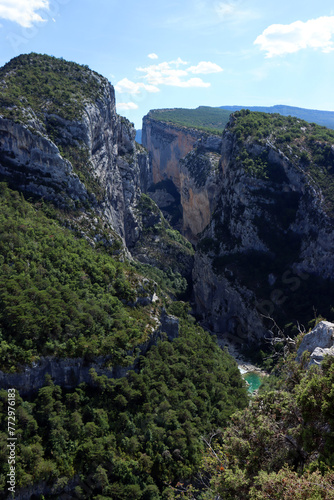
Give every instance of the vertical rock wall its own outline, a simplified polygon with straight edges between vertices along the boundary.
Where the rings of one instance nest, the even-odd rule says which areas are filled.
[[[180,196],[180,202],[182,209],[182,220],[179,228],[182,234],[195,244],[198,239],[198,235],[208,224],[214,208],[214,202],[217,191],[217,177],[219,170],[221,139],[217,136],[212,136],[199,130],[177,126],[167,123],[157,121],[147,116],[143,119],[143,145],[148,149],[153,175],[153,180],[155,184],[165,180],[172,181]],[[152,195],[162,210],[167,202],[171,203],[172,193],[163,193],[159,191]]]

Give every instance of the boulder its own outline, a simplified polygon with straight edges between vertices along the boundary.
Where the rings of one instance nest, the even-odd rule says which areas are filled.
[[[322,348],[318,347],[314,350],[312,354],[311,353],[310,365],[315,364],[321,364],[321,363],[326,355],[333,356],[334,356],[334,346],[330,348]]]
[[[311,354],[311,364],[320,364],[320,363],[326,354],[334,355],[334,323],[326,321],[321,321],[311,332],[305,335],[301,343],[297,352],[296,360],[300,361],[304,352],[307,351]]]

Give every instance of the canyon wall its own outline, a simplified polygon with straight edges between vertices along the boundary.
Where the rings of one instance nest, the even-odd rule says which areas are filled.
[[[317,303],[320,311],[331,291],[334,275],[334,256],[328,251],[334,245],[334,231],[332,215],[328,213],[323,192],[313,181],[303,162],[301,154],[286,156],[273,141],[261,144],[253,139],[243,143],[233,131],[233,117],[223,136],[219,189],[215,211],[197,246],[193,273],[196,308],[208,328],[218,334],[227,336],[242,343],[254,342],[274,334],[276,320],[281,326],[312,318],[311,305]],[[266,170],[249,170],[257,165]]]
[[[156,120],[147,115],[143,120],[143,131],[142,140],[149,153],[154,183],[157,187],[150,187],[150,195],[156,202],[168,219],[168,214],[180,206],[180,216],[174,225],[193,243],[197,242],[198,236],[208,224],[214,208],[214,202],[217,189],[217,177],[219,169],[221,138],[199,130],[175,125]]]
[[[303,318],[311,319],[308,304],[316,304],[320,311],[325,301],[321,297],[329,296],[334,276],[334,259],[331,252],[334,242],[333,216],[326,208],[330,203],[324,187],[317,182],[319,155],[314,157],[313,126],[289,119],[281,123],[277,117],[277,129],[274,134],[270,130],[276,122],[259,133],[248,112],[232,117],[221,137],[155,120],[151,114],[144,118],[143,139],[151,158],[157,190],[150,188],[150,195],[167,213],[176,197],[174,187],[177,191],[181,216],[177,227],[196,247],[193,275],[194,297],[197,313],[207,328],[220,335],[238,340],[241,344],[258,341],[271,334],[272,326],[277,320],[280,326],[296,324]],[[326,162],[334,162],[334,151],[319,139],[316,151],[326,151]],[[281,134],[292,127],[297,138],[295,145],[285,141]],[[317,293],[311,289],[316,281]],[[251,133],[243,132],[252,125]],[[327,182],[332,182],[330,169]]]
[[[148,150],[152,168],[153,182],[156,184],[161,181],[169,178],[174,184],[180,193],[181,187],[179,161],[187,155],[193,148],[196,141],[201,138],[202,134],[199,130],[178,126],[160,121],[156,121],[147,115],[143,118],[142,141],[143,146]]]

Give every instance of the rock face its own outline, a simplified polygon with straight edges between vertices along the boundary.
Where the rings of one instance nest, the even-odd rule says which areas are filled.
[[[51,141],[41,135],[32,133],[27,127],[17,124],[12,121],[0,118],[0,173],[7,178],[14,181],[19,188],[34,194],[65,204],[69,199],[82,202],[93,201],[93,197],[89,195],[84,185],[73,171],[71,163],[62,157],[57,146]]]
[[[140,229],[133,212],[142,192],[153,182],[147,155],[143,149],[135,144],[135,130],[129,121],[116,114],[114,89],[106,79],[77,65],[73,68],[70,63],[64,63],[67,73],[82,71],[79,77],[83,80],[91,79],[93,84],[97,86],[96,95],[80,95],[81,100],[74,118],[67,110],[56,114],[54,109],[39,111],[42,105],[47,108],[47,101],[34,108],[26,104],[17,122],[4,118],[9,113],[0,113],[0,175],[17,188],[52,201],[62,208],[73,209],[79,206],[89,206],[99,214],[122,239],[127,246],[132,244],[140,237]],[[24,63],[33,67],[37,64],[44,65],[43,70],[55,62],[46,56],[33,55]],[[70,99],[79,100],[74,82],[72,88],[63,88],[64,102]],[[20,62],[20,57],[9,73],[14,74]],[[3,83],[7,91],[9,83]]]
[[[208,224],[213,211],[217,187],[217,176],[219,167],[221,144],[221,138],[199,130],[178,126],[153,119],[150,114],[143,118],[143,144],[149,152],[153,175],[153,180],[156,187],[150,189],[150,195],[162,210],[165,216],[172,215],[169,219],[173,226],[180,230],[182,234],[195,244],[198,239],[198,235]],[[179,207],[179,220],[174,215]]]
[[[309,352],[311,355],[310,360],[310,364],[320,364],[326,355],[334,356],[334,324],[327,321],[321,321],[311,332],[305,335],[298,349],[296,359],[297,361],[301,361],[302,356],[305,351]]]
[[[204,136],[195,143],[192,151],[180,160],[180,173],[181,195],[180,200],[182,207],[183,214],[182,227],[182,234],[195,244],[198,240],[198,235],[204,230],[211,220],[211,216],[215,208],[216,198],[218,191],[218,178],[220,161],[221,139],[215,136]]]
[[[317,301],[317,293],[327,295],[334,276],[334,256],[329,249],[333,247],[334,230],[332,217],[326,212],[322,192],[306,172],[300,157],[285,154],[270,140],[260,142],[250,138],[243,142],[234,131],[235,124],[233,116],[223,135],[219,180],[219,193],[215,201],[216,207],[210,223],[202,234],[197,247],[193,274],[195,299],[198,313],[202,316],[207,326],[217,334],[226,335],[241,343],[255,342],[269,334],[269,324],[266,318],[272,317],[284,324],[296,319],[295,311],[305,305],[305,295],[311,301]],[[317,280],[319,291],[312,296],[312,280]]]
[[[203,134],[198,130],[175,126],[174,125],[152,119],[148,115],[143,118],[142,141],[143,146],[149,151],[150,159],[152,167],[153,181],[155,184],[166,179],[170,179],[180,192],[181,188],[179,160],[192,150],[195,143]]]

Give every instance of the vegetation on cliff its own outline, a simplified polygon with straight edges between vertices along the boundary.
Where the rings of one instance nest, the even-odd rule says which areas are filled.
[[[76,237],[71,231],[61,227],[54,220],[50,220],[42,211],[38,211],[18,193],[7,188],[5,184],[0,184],[0,222],[2,230],[0,241],[0,324],[1,332],[0,369],[15,371],[18,363],[30,363],[41,355],[54,355],[62,357],[85,357],[92,359],[99,355],[110,355],[112,364],[125,364],[127,352],[146,339],[153,325],[154,306],[132,306],[140,296],[151,296],[155,287],[151,281],[144,285],[142,279],[129,264],[120,262],[108,254],[103,245],[92,248],[85,239]]]
[[[66,120],[78,120],[83,112],[84,104],[88,101],[94,102],[100,95],[107,81],[102,77],[85,66],[46,55],[31,53],[14,58],[0,69],[1,92],[0,103],[0,115],[5,118],[33,126],[33,120],[37,118],[44,125],[46,116],[54,114]],[[48,126],[52,129],[52,123]]]
[[[143,229],[141,237],[131,249],[132,253],[141,264],[135,263],[136,268],[142,272],[149,275],[166,291],[170,293],[175,297],[181,298],[185,293],[191,280],[191,274],[193,263],[194,250],[190,242],[183,237],[179,232],[173,229],[163,216],[161,212],[153,200],[147,194],[142,194],[139,202],[136,208],[138,215],[142,222]]]
[[[221,135],[229,119],[230,112],[216,108],[204,106],[201,106],[195,109],[178,108],[170,109],[153,110],[149,112],[148,116],[154,120],[167,122],[179,126],[197,129],[212,134]]]
[[[325,200],[324,205],[328,214],[333,217],[334,211],[334,172],[333,168],[334,158],[334,131],[316,124],[307,122],[294,117],[284,117],[276,113],[272,114],[242,110],[235,113],[227,128],[236,135],[240,144],[245,144],[253,142],[263,146],[274,148],[289,159],[298,170],[306,173],[312,186],[323,194]],[[270,164],[263,153],[251,158],[245,151],[240,158],[245,164],[247,171],[256,177],[261,177],[265,179],[270,179]]]

